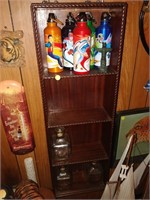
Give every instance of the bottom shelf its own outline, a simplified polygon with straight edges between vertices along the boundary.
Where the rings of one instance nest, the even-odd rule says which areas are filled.
[[[80,198],[84,196],[85,198],[92,197],[91,195],[95,195],[93,197],[97,196],[98,200],[100,197],[100,193],[101,195],[103,191],[105,186],[105,183],[107,180],[106,174],[109,174],[108,165],[107,161],[98,161],[94,162],[91,162],[87,163],[77,164],[65,167],[65,172],[66,176],[61,178],[62,179],[58,179],[59,176],[60,178],[60,171],[63,173],[60,169],[63,169],[59,167],[55,167],[55,172],[54,170],[55,178],[55,182],[54,184],[55,188],[55,192],[56,198],[64,198],[64,199],[68,198],[73,199],[76,197]],[[66,179],[68,178],[70,173],[70,178]],[[57,176],[57,180],[56,179]]]
[[[55,192],[56,198],[65,198],[63,199],[70,198],[76,198],[76,197],[80,198],[84,195],[85,197],[90,196],[88,195],[89,193],[94,195],[94,193],[95,191],[97,196],[98,195],[99,197],[96,197],[100,199],[100,195],[103,192],[105,185],[104,183],[98,184],[100,183],[98,183],[94,185],[87,183],[76,183],[78,184],[74,184],[70,189],[62,191],[60,191],[56,189]],[[92,198],[91,196],[90,198]],[[86,196],[85,195],[86,193]]]

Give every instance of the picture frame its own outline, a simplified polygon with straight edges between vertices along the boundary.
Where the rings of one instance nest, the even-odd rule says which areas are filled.
[[[126,146],[128,140],[127,133],[128,135],[130,131],[131,135],[135,129],[133,128],[136,126],[138,126],[139,132],[141,127],[141,132],[146,129],[147,133],[149,131],[148,129],[149,125],[148,122],[150,119],[149,113],[149,109],[148,107],[146,108],[135,109],[120,111],[116,113],[114,131],[113,137],[112,154],[112,162],[111,164],[112,166],[116,164],[119,160]],[[134,162],[141,162],[145,156],[149,153],[149,142],[147,141],[141,141],[134,145],[131,155],[131,160]]]

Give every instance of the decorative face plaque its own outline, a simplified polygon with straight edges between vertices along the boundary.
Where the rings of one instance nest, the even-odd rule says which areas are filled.
[[[25,60],[24,55],[25,55],[23,46],[23,42],[19,39],[23,38],[23,31],[19,30],[15,31],[9,31],[4,30],[0,31],[0,67],[21,67],[25,65]]]

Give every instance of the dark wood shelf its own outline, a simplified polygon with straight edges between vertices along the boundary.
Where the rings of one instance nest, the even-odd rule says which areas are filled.
[[[114,70],[114,68],[110,66],[110,68],[109,66],[107,72],[101,72],[100,70],[96,69],[91,70],[88,74],[80,75],[74,74],[73,70],[66,69],[65,68],[63,72],[57,73],[49,73],[47,69],[48,68],[45,68],[43,76],[43,79],[57,79],[57,78],[59,74],[60,78],[74,78],[81,77],[79,78],[84,77],[96,76],[109,75],[114,75],[118,73]]]
[[[76,110],[54,110],[48,113],[48,128],[63,126],[77,125],[82,124],[94,123],[103,122],[108,122],[112,120],[112,119],[108,114],[105,109],[101,108],[94,109]]]
[[[55,161],[53,158],[52,163],[53,166],[58,166],[71,164],[82,163],[94,161],[99,160],[107,160],[108,158],[108,156],[104,148],[102,143],[97,143],[99,144],[93,143],[86,144],[88,143],[85,144],[75,145],[72,147],[72,151],[70,156],[67,160],[61,161]]]
[[[55,192],[56,198],[85,199],[94,198],[100,199],[100,193],[102,194],[104,187],[103,183],[90,184],[89,181],[86,170],[90,162],[95,161],[102,162],[103,172],[103,181],[106,182],[108,181],[110,158],[112,146],[113,130],[115,119],[114,119],[116,110],[119,81],[121,69],[121,62],[122,58],[125,29],[127,10],[127,3],[120,2],[100,3],[102,2],[66,3],[60,3],[46,3],[32,4],[32,18],[34,30],[37,58],[39,71],[45,118],[45,122],[47,130],[47,140],[49,147],[49,154],[52,176],[53,187]],[[54,11],[58,19],[65,21],[68,12],[72,12],[75,17],[78,13],[87,11],[92,12],[93,16],[97,22],[97,24],[100,24],[103,11],[112,13],[110,24],[112,28],[112,48],[110,65],[105,73],[98,69],[90,70],[89,74],[77,75],[71,70],[65,68],[63,72],[57,74],[49,73],[47,66],[43,31],[45,27],[48,13]],[[51,137],[56,127],[65,127],[66,131],[70,138],[72,149],[70,156],[66,161],[55,161],[52,154],[53,154],[51,146],[52,139]],[[67,190],[59,191],[57,187],[57,173],[60,167],[60,166],[65,166],[71,173],[73,178],[71,188],[67,188]],[[44,24],[42,19],[46,19]]]

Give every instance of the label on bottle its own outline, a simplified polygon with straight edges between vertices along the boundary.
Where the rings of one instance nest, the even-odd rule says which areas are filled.
[[[91,37],[89,35],[85,37],[84,37],[81,35],[74,35],[74,54],[73,58],[74,64],[74,71],[78,73],[88,73],[90,69],[90,41]]]
[[[96,51],[95,55],[95,59],[94,63],[95,61],[95,66],[97,67],[101,67],[101,63],[102,53],[97,51]],[[109,66],[110,64],[110,60],[111,54],[112,53],[108,52],[106,54],[106,66]]]
[[[65,170],[67,169],[61,168],[59,174],[57,176],[57,189],[60,190],[65,190],[70,188],[71,184],[71,178],[70,173],[69,173]]]
[[[112,36],[111,32],[106,39],[102,33],[99,33],[97,36],[95,45],[97,48],[101,48],[103,47],[103,43],[106,43],[106,48],[109,48],[107,49],[111,48]],[[95,51],[95,66],[100,67],[101,67],[101,63],[102,53],[98,51]],[[110,52],[106,52],[106,66],[109,66],[110,64],[110,60],[111,54]]]
[[[61,36],[57,34],[54,36],[50,34],[45,34],[45,44],[47,56],[47,60],[48,68],[50,72],[58,72],[63,71],[62,58],[62,49]]]
[[[73,68],[73,34],[74,33],[70,32],[68,33],[68,37],[64,38],[63,43],[63,63],[64,67],[71,68]]]
[[[111,48],[112,36],[112,35],[110,32],[109,35],[106,37],[103,33],[99,33],[96,38],[96,44],[95,44],[97,48],[102,48],[102,43],[106,43],[106,48]]]

